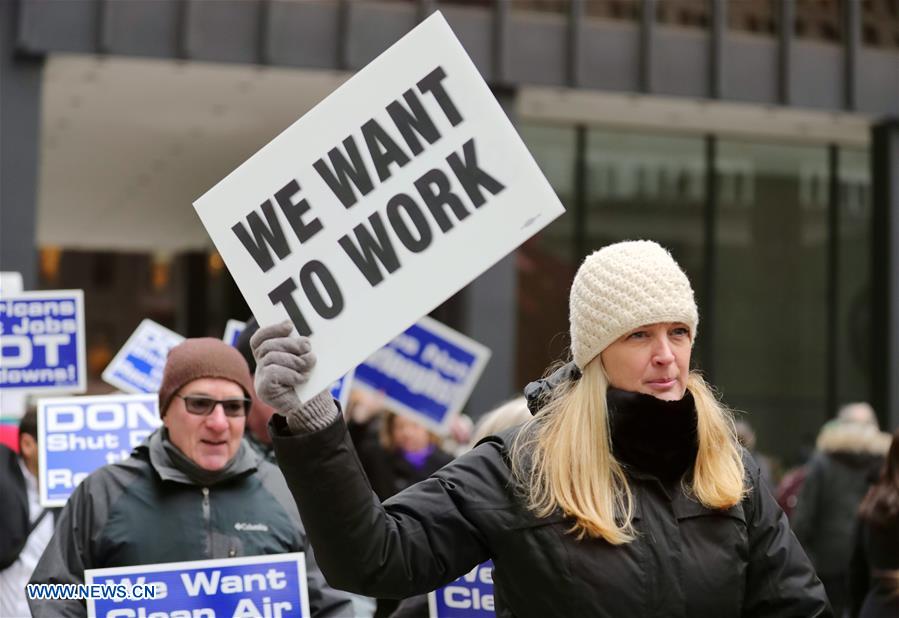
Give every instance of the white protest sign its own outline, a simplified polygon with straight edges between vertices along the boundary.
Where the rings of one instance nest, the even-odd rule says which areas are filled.
[[[149,393],[156,392],[161,384],[163,371],[169,350],[183,341],[184,337],[149,319],[144,319],[103,372],[102,379],[106,382],[125,392],[132,393]]]
[[[560,215],[564,208],[442,15],[437,11],[195,202],[194,207],[260,325],[269,325],[290,318],[299,333],[311,336],[319,360],[309,382],[298,390],[304,398],[318,393]]]
[[[115,395],[39,399],[38,404],[39,489],[41,506],[58,507],[64,505],[79,483],[91,473],[104,465],[126,459],[134,448],[140,444],[162,423],[158,410],[158,396],[154,393],[135,395]]]
[[[23,277],[20,272],[4,271],[0,273],[0,297],[11,295],[24,291]]]

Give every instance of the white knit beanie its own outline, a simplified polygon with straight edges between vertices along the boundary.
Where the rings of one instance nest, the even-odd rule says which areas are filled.
[[[652,241],[639,240],[616,243],[597,250],[586,258],[578,270],[570,290],[570,313],[571,349],[574,362],[582,369],[609,345],[628,332],[640,326],[662,322],[681,322],[689,326],[694,342],[696,338],[699,318],[692,288],[686,276],[667,250]]]

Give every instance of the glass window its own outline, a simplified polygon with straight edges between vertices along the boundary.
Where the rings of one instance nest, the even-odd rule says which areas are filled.
[[[576,142],[576,129],[572,127],[556,127],[524,124],[519,128],[522,138],[565,207],[567,211],[546,228],[523,244],[516,252],[518,279],[517,365],[516,370],[517,382],[520,387],[540,377],[551,363],[564,355],[568,348],[568,291],[577,266],[574,251],[574,213]]]
[[[702,308],[704,304],[704,209],[706,200],[705,141],[700,137],[651,135],[593,129],[588,132],[586,159],[586,236],[583,248],[584,256],[603,246],[623,240],[642,239],[655,240],[667,248],[685,271],[692,282],[700,309],[700,342],[702,338]],[[702,345],[696,345],[693,360],[694,366],[702,367]]]
[[[714,337],[714,373],[711,377],[727,404],[748,414],[747,419],[757,431],[759,450],[787,459],[796,459],[798,446],[811,444],[826,415],[827,343],[827,233],[828,169],[827,148],[721,141],[716,162],[720,191],[716,223],[715,332],[704,335]]]
[[[839,154],[839,188],[837,267],[837,353],[839,361],[837,379],[837,404],[855,401],[869,401],[871,397],[871,235],[871,186],[869,152],[861,150],[842,149]]]

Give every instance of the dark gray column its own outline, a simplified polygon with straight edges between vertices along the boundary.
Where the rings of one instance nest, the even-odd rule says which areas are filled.
[[[34,289],[36,282],[36,204],[40,134],[41,83],[44,58],[17,53],[16,46],[20,5],[17,0],[0,1],[0,90],[2,97],[0,108],[0,220],[0,270],[21,272],[26,289]]]
[[[888,430],[899,428],[899,119],[892,119],[874,126],[872,139],[873,225],[873,270],[872,275],[873,299],[873,374],[874,406]]]
[[[492,355],[481,378],[474,389],[466,409],[467,413],[473,417],[479,416],[517,393],[517,386],[514,382],[517,346],[517,279],[516,252],[512,252],[475,280],[464,289],[462,332],[491,349]],[[508,116],[516,123],[513,113],[515,95],[513,91],[501,91],[493,90]]]

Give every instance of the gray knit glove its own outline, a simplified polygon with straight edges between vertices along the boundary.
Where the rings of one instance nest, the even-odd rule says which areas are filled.
[[[324,391],[303,404],[294,388],[307,382],[317,360],[311,349],[310,340],[306,337],[292,336],[293,326],[289,319],[279,324],[261,328],[252,336],[250,343],[257,365],[255,376],[255,387],[258,396],[286,417],[288,427],[293,434],[308,433],[322,429],[332,423],[339,413],[328,390]]]

